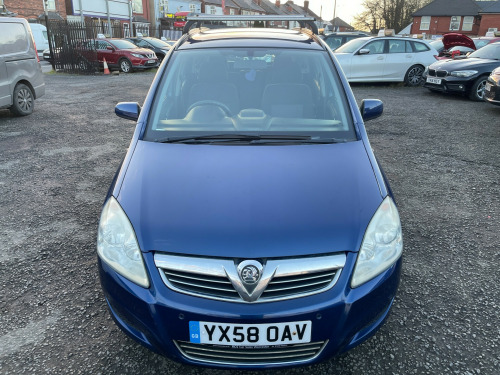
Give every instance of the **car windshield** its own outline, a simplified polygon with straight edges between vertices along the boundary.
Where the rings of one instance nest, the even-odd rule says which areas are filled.
[[[477,50],[471,54],[470,53],[469,58],[474,58],[489,59],[500,60],[500,43],[496,43],[492,44],[489,44]]]
[[[429,43],[430,45],[438,51],[439,51],[444,48],[444,44],[443,44],[442,40],[436,40],[438,41],[433,41]]]
[[[354,52],[364,44],[366,43],[368,39],[366,38],[358,38],[352,40],[341,46],[334,51],[337,53],[352,53]]]
[[[125,40],[114,40],[110,41],[112,45],[116,47],[118,49],[133,49],[137,48],[137,46],[130,42]]]
[[[290,134],[335,138],[344,141],[356,139],[349,108],[343,86],[328,54],[324,51],[254,48],[216,48],[208,50],[204,49],[178,50],[174,53],[160,84],[150,113],[148,125],[144,140],[158,141],[171,136],[209,134],[219,134],[227,132]]]
[[[151,38],[147,38],[146,41],[155,47],[160,48],[169,48],[172,46],[159,39]]]
[[[481,48],[489,44],[490,40],[488,39],[474,39],[473,41],[477,49]]]

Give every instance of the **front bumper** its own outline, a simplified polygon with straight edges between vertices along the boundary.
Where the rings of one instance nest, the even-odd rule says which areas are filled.
[[[500,74],[495,74],[497,75],[492,75],[488,78],[484,93],[484,99],[488,102],[495,105],[499,105],[500,107]]]
[[[183,363],[224,368],[255,368],[284,367],[294,365],[315,363],[348,350],[359,344],[374,334],[387,317],[398,287],[402,262],[401,258],[387,270],[370,281],[355,289],[350,289],[350,280],[357,253],[347,253],[346,263],[339,279],[333,288],[325,292],[306,297],[275,302],[261,303],[237,303],[211,300],[192,296],[172,291],[164,284],[155,265],[152,253],[145,253],[144,258],[149,274],[151,285],[149,289],[144,289],[124,278],[99,259],[100,276],[106,300],[112,316],[119,327],[130,336],[151,350]],[[229,363],[222,361],[207,361],[188,355],[180,350],[179,343],[190,343],[189,321],[207,321],[223,323],[251,324],[312,321],[311,343],[323,343],[320,352],[308,359],[297,361],[280,361],[276,363]]]
[[[133,67],[133,69],[148,69],[158,67],[159,65],[158,59],[139,59],[135,58],[131,60]]]
[[[427,76],[423,78],[426,80],[423,86],[432,90],[444,92],[449,92],[465,94],[469,92],[474,82],[478,76],[475,75],[470,77],[465,78],[449,76],[443,77],[431,77]],[[440,79],[442,83],[438,84],[432,83],[427,82],[427,77],[431,78]]]

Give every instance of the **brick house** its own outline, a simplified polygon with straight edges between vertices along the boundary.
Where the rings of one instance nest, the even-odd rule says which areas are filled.
[[[25,18],[32,22],[37,22],[44,21],[45,13],[45,0],[0,0],[0,10],[2,6],[9,12],[15,13],[19,17]],[[66,7],[65,0],[48,0],[47,3],[48,14],[50,19],[66,19]]]
[[[335,17],[335,19],[332,19],[330,22],[332,26],[333,31],[345,32],[349,31],[353,31],[355,30],[354,27],[349,24],[338,17]]]
[[[413,15],[413,24],[411,28],[411,34],[441,35],[452,32],[457,32],[472,36],[484,36],[489,27],[497,27],[500,31],[500,1],[449,0],[436,0],[416,11]]]

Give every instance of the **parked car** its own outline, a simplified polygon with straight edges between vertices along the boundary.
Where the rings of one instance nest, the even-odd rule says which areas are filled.
[[[484,36],[486,37],[481,37],[473,38],[473,41],[477,49],[481,48],[491,43],[493,43],[500,42],[500,37],[488,37]]]
[[[427,43],[416,39],[397,37],[361,37],[353,40],[335,50],[335,56],[338,60],[349,82],[404,82],[409,86],[416,86],[422,83],[422,75],[426,66],[437,60],[438,52]]]
[[[44,78],[36,49],[34,45],[33,38],[28,24],[26,20],[21,18],[12,18],[0,17],[0,109],[9,108],[12,113],[19,116],[29,115],[33,112],[35,100],[44,95],[45,91],[45,85]]]
[[[223,368],[266,368],[311,364],[349,350],[373,335],[387,317],[397,290],[401,269],[402,239],[401,224],[391,190],[369,144],[363,122],[380,116],[384,104],[374,99],[363,100],[360,109],[334,55],[318,37],[301,29],[249,29],[195,29],[182,36],[167,63],[161,66],[142,107],[137,103],[119,103],[114,110],[118,116],[138,122],[138,127],[106,197],[99,224],[97,244],[99,274],[109,310],[118,326],[134,339],[149,348],[181,362]]]
[[[493,70],[489,77],[485,85],[484,95],[484,99],[488,102],[495,105],[500,105],[500,67]]]
[[[125,73],[131,72],[138,69],[150,69],[158,66],[159,62],[157,56],[151,49],[139,48],[134,44],[127,40],[115,38],[108,39],[98,39],[89,41],[88,43],[94,43],[97,54],[97,58],[100,65],[102,68],[104,59],[110,69],[118,69]],[[85,56],[85,51],[89,51],[92,49],[82,48],[81,56]]]
[[[33,23],[29,23],[30,27],[34,40],[38,55],[41,57],[43,53],[44,50],[49,48],[48,43],[48,37],[47,30],[46,26],[39,24]]]
[[[439,52],[438,60],[443,60],[467,54],[467,53],[475,51],[476,47],[473,40],[467,36],[463,34],[457,33],[449,33],[444,35],[442,39],[435,41],[430,42],[430,45],[434,47]]]
[[[171,45],[157,38],[149,37],[142,37],[138,38],[126,38],[131,42],[137,46],[142,48],[146,48],[154,51],[158,59],[158,62],[161,63],[165,56],[170,50],[172,47]]]
[[[494,69],[500,66],[500,43],[493,43],[485,46],[472,53],[466,58],[458,60],[445,60],[436,62],[429,66],[424,75],[426,80],[424,86],[432,91],[451,92],[466,95],[471,99],[477,101],[482,101],[485,87],[488,77]]]
[[[361,32],[334,32],[336,33],[331,33],[324,36],[322,38],[329,47],[334,51],[339,47],[352,40],[355,39],[368,36],[368,34]]]

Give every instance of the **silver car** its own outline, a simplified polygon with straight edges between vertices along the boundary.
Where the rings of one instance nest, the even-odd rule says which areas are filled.
[[[17,18],[6,18],[0,17],[0,109],[5,108],[9,108],[13,114],[21,116],[32,114],[34,107],[34,100],[45,94],[45,86],[44,79],[29,25],[25,19]]]

